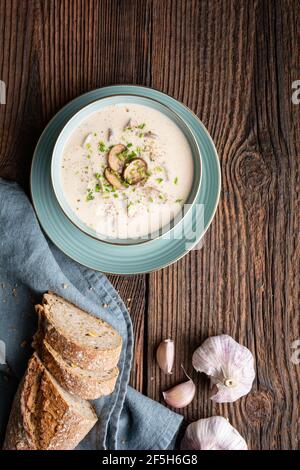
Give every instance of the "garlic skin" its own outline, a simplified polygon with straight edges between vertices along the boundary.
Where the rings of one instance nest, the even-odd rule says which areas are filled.
[[[216,386],[217,390],[215,394],[209,398],[213,401],[218,403],[233,402],[247,394],[251,389],[255,377],[254,360],[252,353],[245,347],[236,342],[233,338],[228,335],[219,335],[207,339],[193,354],[192,362],[195,369],[200,372],[203,372],[210,377],[211,385]]]
[[[174,341],[170,339],[165,339],[167,340],[162,341],[158,347],[157,349],[156,356],[157,362],[160,368],[164,373],[168,374],[172,374],[172,371],[174,362],[175,352]]]
[[[184,436],[181,442],[180,450],[248,450],[247,443],[234,427],[223,417],[219,416],[215,416],[207,419],[201,419],[190,424],[187,428]]]

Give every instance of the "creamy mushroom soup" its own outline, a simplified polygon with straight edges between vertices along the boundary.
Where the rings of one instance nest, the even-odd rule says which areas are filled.
[[[88,226],[104,237],[121,239],[143,237],[158,230],[171,222],[181,210],[190,193],[193,180],[193,158],[188,141],[178,126],[161,112],[143,105],[131,104],[119,104],[105,107],[86,118],[73,133],[64,148],[62,160],[62,185],[69,204],[80,219]]]

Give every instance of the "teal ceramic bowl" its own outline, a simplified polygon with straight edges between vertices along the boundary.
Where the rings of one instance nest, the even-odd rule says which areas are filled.
[[[89,236],[107,243],[110,243],[124,246],[149,242],[163,236],[172,236],[171,232],[186,216],[198,197],[201,181],[201,155],[199,146],[192,130],[180,116],[169,107],[154,99],[144,97],[138,94],[123,94],[103,98],[95,101],[80,109],[66,124],[59,135],[53,150],[51,166],[51,176],[53,188],[58,202],[62,210],[74,225]],[[183,208],[169,224],[160,228],[160,229],[145,236],[133,238],[111,238],[103,235],[85,224],[77,215],[70,206],[64,193],[61,175],[61,164],[64,149],[73,133],[80,125],[85,120],[94,113],[110,105],[120,105],[133,104],[137,104],[146,106],[160,112],[174,122],[179,128],[189,143],[193,159],[193,183],[188,197]]]
[[[215,214],[219,199],[221,184],[221,176],[218,156],[213,142],[207,130],[195,114],[184,105],[166,94],[150,88],[131,85],[115,85],[96,89],[76,98],[60,110],[49,123],[40,138],[33,156],[30,181],[32,201],[39,221],[44,231],[52,242],[69,257],[81,264],[94,270],[116,274],[131,274],[146,273],[160,269],[169,265],[183,257],[191,250],[201,246],[200,241],[210,225]],[[51,180],[51,164],[53,149],[62,130],[72,117],[83,108],[96,101],[114,95],[118,95],[137,94],[160,102],[174,111],[191,128],[201,152],[201,183],[197,199],[182,223],[177,224],[173,231],[174,235],[171,239],[161,237],[149,243],[133,244],[126,247],[103,242],[88,235],[77,228],[63,212],[56,198]]]

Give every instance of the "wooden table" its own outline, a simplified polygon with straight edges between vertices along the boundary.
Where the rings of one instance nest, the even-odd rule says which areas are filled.
[[[300,10],[298,1],[238,0],[177,1],[173,0],[0,0],[0,78],[7,84],[7,105],[0,105],[0,173],[2,177],[19,181],[27,191],[31,159],[37,139],[50,118],[68,101],[86,91],[109,84],[122,83],[146,85],[166,92],[185,103],[199,116],[213,137],[220,156],[223,182],[220,204],[212,226],[206,235],[203,250],[193,252],[171,267],[149,275],[110,278],[130,308],[135,331],[136,343],[131,383],[134,387],[156,400],[162,400],[161,391],[184,378],[181,363],[192,373],[191,356],[194,349],[209,335],[227,333],[251,349],[256,359],[257,376],[251,394],[233,404],[217,405],[210,402],[208,380],[193,374],[199,383],[196,399],[182,413],[190,420],[220,414],[228,418],[247,440],[251,449],[294,449],[298,447],[300,365],[291,362],[293,341],[299,339],[300,171],[300,106],[292,103],[292,82],[300,79]],[[154,353],[159,341],[169,336],[175,339],[177,355],[174,374],[170,377],[163,376],[155,364]]]

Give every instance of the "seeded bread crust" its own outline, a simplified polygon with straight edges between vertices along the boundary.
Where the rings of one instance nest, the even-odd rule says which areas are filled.
[[[109,371],[104,371],[100,374],[93,371],[84,371],[74,364],[70,365],[63,360],[61,356],[48,345],[46,341],[43,341],[40,351],[40,356],[44,364],[54,377],[68,392],[87,400],[93,400],[103,396],[110,395],[113,391],[120,371],[115,367]]]
[[[5,450],[23,450],[27,448],[33,450],[73,450],[91,429],[97,421],[97,417],[92,407],[85,402],[79,400],[77,409],[73,402],[68,403],[67,392],[62,392],[59,386],[41,362],[35,352],[29,362],[28,367],[16,398],[11,414],[6,436],[5,445]],[[82,404],[88,412],[84,415],[79,409]]]
[[[38,350],[43,339],[56,351],[58,351],[66,362],[73,363],[84,369],[97,371],[110,370],[116,366],[119,360],[122,346],[122,340],[120,336],[112,327],[98,318],[99,325],[103,325],[113,338],[111,349],[98,349],[95,347],[90,347],[77,341],[70,337],[69,332],[65,332],[61,330],[56,326],[51,317],[51,309],[53,302],[60,302],[67,307],[74,309],[81,314],[85,316],[92,316],[79,309],[67,301],[52,293],[48,293],[43,295],[43,305],[36,305],[36,311],[39,317],[39,325],[38,330],[34,337],[33,347]]]

